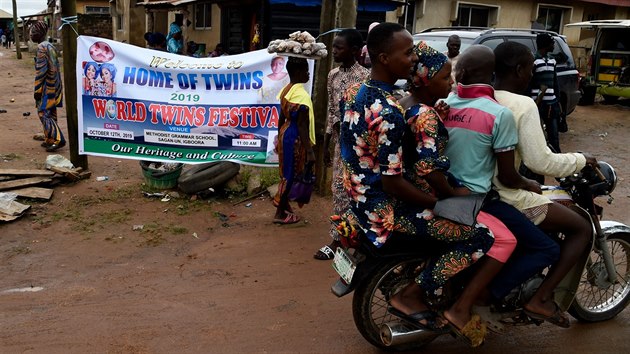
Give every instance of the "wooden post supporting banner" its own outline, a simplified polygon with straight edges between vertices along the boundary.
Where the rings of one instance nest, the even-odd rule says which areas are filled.
[[[75,167],[81,167],[86,171],[88,167],[87,155],[79,155],[78,150],[78,141],[79,137],[78,126],[77,98],[76,77],[77,28],[76,24],[64,24],[62,30],[63,60],[64,102],[66,110],[68,133],[68,138],[70,153],[70,159]],[[62,24],[64,18],[76,16],[76,0],[61,0],[61,12]]]

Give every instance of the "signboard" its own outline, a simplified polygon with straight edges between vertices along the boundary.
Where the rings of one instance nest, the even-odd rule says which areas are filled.
[[[77,48],[77,87],[79,126],[79,154],[166,162],[199,163],[218,161],[229,161],[246,164],[276,166],[278,159],[275,149],[280,111],[278,93],[290,80],[284,68],[287,59],[260,50],[238,55],[209,58],[194,58],[130,45],[97,37],[79,36]],[[313,61],[309,60],[311,79],[304,85],[310,93],[312,85]]]

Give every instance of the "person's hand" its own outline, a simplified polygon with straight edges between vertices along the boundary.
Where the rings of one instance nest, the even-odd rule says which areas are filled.
[[[586,160],[586,164],[592,167],[598,166],[597,165],[597,159],[592,155],[588,153],[582,153]]]
[[[307,155],[307,163],[314,163],[316,161],[314,152],[312,148],[308,150]]]
[[[34,93],[34,98],[36,101],[40,101],[42,97],[42,94],[40,93]]]
[[[332,166],[332,160],[330,151],[327,148],[324,152],[324,162],[325,166],[330,167]]]
[[[527,181],[524,189],[538,194],[542,194],[542,190],[540,184],[536,181],[535,180],[527,179]]]
[[[439,101],[438,101],[434,108],[442,120],[443,120],[447,117],[450,107],[445,101],[441,100]]]

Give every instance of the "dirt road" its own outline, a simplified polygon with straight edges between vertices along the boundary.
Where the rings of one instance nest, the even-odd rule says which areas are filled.
[[[331,208],[330,198],[318,198],[298,212],[306,222],[282,228],[271,223],[273,209],[268,198],[254,200],[251,207],[217,199],[193,201],[184,198],[163,202],[142,197],[142,172],[136,161],[88,157],[92,178],[73,185],[56,187],[52,201],[34,204],[30,215],[0,227],[0,353],[249,353],[253,352],[372,353],[378,352],[363,340],[353,325],[350,297],[336,299],[328,289],[336,277],[329,263],[312,259],[314,251],[328,241],[328,212]],[[560,137],[565,151],[586,150],[616,166],[620,177],[613,205],[605,209],[606,218],[630,224],[630,189],[627,185],[630,174],[629,107],[599,105],[579,108],[569,119],[570,131]],[[9,111],[0,115],[0,168],[41,168],[47,154],[31,136],[41,130],[33,108],[30,55],[18,62],[8,50],[0,49],[0,107]],[[512,329],[504,336],[491,335],[479,353],[559,353],[625,353],[629,348],[630,310],[626,310],[615,319],[601,324],[584,324],[573,321],[572,329],[564,330],[545,323],[539,328]],[[425,352],[458,353],[468,349],[463,342],[444,336],[427,347]],[[99,182],[93,177],[108,175],[109,181]],[[221,221],[217,213],[230,216],[228,221]],[[66,157],[70,156],[66,147],[59,152]],[[67,132],[63,113],[60,126]],[[142,230],[134,230],[134,225],[143,225]]]

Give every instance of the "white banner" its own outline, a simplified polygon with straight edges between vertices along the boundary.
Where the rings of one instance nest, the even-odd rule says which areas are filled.
[[[79,152],[83,154],[145,160],[198,163],[226,160],[241,163],[272,166],[277,164],[274,142],[277,135],[279,115],[278,93],[290,80],[284,68],[287,59],[260,50],[243,54],[210,58],[193,58],[134,46],[102,38],[79,36],[77,48],[77,87],[79,126]],[[310,92],[312,85],[313,61],[309,60],[311,79],[305,86]]]

